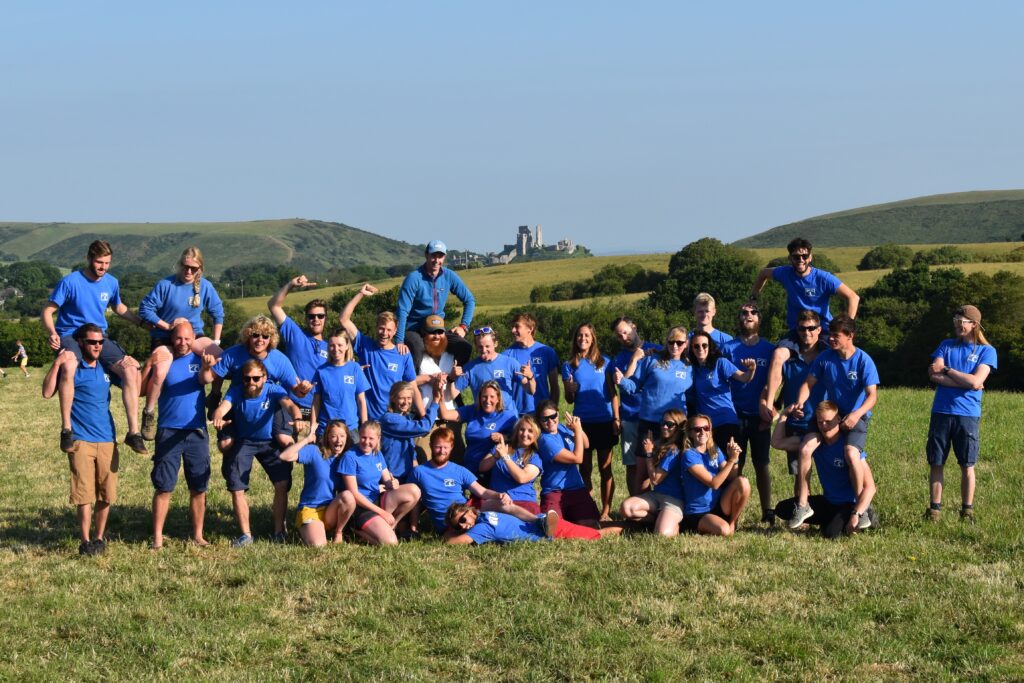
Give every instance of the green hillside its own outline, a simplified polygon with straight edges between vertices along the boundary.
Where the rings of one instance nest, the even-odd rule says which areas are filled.
[[[815,217],[777,227],[737,241],[735,245],[749,248],[783,247],[795,236],[805,237],[817,246],[871,246],[888,242],[905,244],[1002,242],[1009,240],[1021,240],[1024,233],[1024,190],[1007,190],[941,194],[870,206]]]
[[[286,219],[244,222],[190,223],[0,223],[0,248],[5,258],[45,260],[60,266],[71,267],[81,263],[89,243],[100,237],[111,242],[118,265],[133,264],[157,273],[170,269],[183,249],[190,245],[198,245],[204,252],[208,274],[217,275],[230,266],[255,262],[288,263],[302,270],[321,271],[334,267],[369,265],[386,266],[420,262],[422,258],[421,247],[390,239],[340,223],[299,219]]]

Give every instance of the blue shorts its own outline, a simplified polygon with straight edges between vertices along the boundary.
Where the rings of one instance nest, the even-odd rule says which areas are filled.
[[[977,462],[979,450],[979,417],[932,413],[930,421],[926,450],[928,464],[940,467],[946,463],[951,445],[960,467],[973,467]]]
[[[162,428],[157,430],[151,480],[156,491],[161,492],[170,492],[175,489],[178,478],[178,472],[183,463],[186,482],[190,491],[198,493],[207,491],[211,470],[208,433],[205,428],[188,430],[184,429]]]
[[[108,338],[104,332],[104,343],[101,350],[99,361],[105,372],[109,375],[111,382],[118,387],[122,386],[121,378],[112,371],[112,367],[127,355],[123,348],[116,342]],[[83,364],[83,359],[80,346],[73,336],[67,335],[60,338],[61,346],[74,355],[79,364]]]
[[[251,441],[242,439],[238,441],[223,457],[222,472],[229,491],[247,491],[254,457],[258,461],[273,483],[287,482],[290,490],[293,463],[281,461],[272,441]]]

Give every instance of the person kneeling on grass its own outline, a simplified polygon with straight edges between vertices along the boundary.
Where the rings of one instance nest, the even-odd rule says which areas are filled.
[[[735,532],[737,522],[749,499],[751,491],[749,481],[739,474],[738,465],[741,449],[733,438],[726,444],[727,459],[713,442],[711,418],[700,414],[691,417],[688,423],[688,429],[691,446],[682,456],[682,484],[685,503],[682,529],[687,532],[711,535],[730,536]]]
[[[471,505],[454,503],[450,506],[446,515],[446,524],[454,532],[444,539],[444,543],[460,545],[495,543],[508,543],[520,541],[535,542],[554,538],[567,539],[598,540],[604,536],[621,534],[622,530],[619,526],[595,529],[560,520],[557,512],[551,511],[534,522],[527,522],[500,512],[481,512]]]
[[[332,473],[351,442],[345,421],[332,419],[326,426],[317,445],[315,431],[311,429],[305,438],[285,449],[279,456],[280,460],[291,463],[298,462],[304,466],[304,481],[297,508],[296,525],[303,543],[308,546],[319,547],[326,546],[329,532],[337,543],[341,541],[341,530],[348,522],[356,507],[356,500],[350,491],[344,490],[336,495]]]
[[[393,477],[379,448],[381,433],[381,424],[374,420],[368,420],[359,427],[359,441],[354,450],[346,452],[337,466],[337,473],[341,478],[340,490],[346,490],[352,494],[357,506],[350,519],[350,528],[357,535],[371,545],[396,545],[399,541],[394,529],[400,520],[418,504],[421,493],[416,484],[401,484]]]
[[[878,525],[878,517],[871,503],[876,490],[875,483],[864,453],[858,451],[856,459],[850,459],[847,454],[847,435],[841,432],[838,406],[834,402],[826,400],[817,405],[815,414],[821,442],[812,454],[814,465],[823,489],[823,495],[809,497],[814,513],[803,521],[809,524],[820,526],[824,538],[835,538],[844,533],[849,534]],[[773,433],[772,444],[776,449],[787,450],[799,445],[800,436],[785,436],[785,420],[791,411],[787,410],[780,418]],[[779,518],[789,520],[794,514],[797,503],[795,497],[777,503],[776,514]]]
[[[513,503],[535,514],[540,514],[541,510],[537,502],[537,493],[533,483],[543,472],[543,464],[537,452],[538,427],[531,415],[520,417],[513,428],[512,445],[506,444],[503,437],[499,439],[493,450],[480,463],[481,473],[491,472],[490,487],[500,493],[507,493]]]
[[[689,446],[686,436],[686,417],[680,409],[671,409],[664,412],[660,427],[661,434],[656,448],[650,432],[644,438],[640,456],[644,461],[655,460],[656,464],[652,468],[642,465],[644,471],[650,470],[649,480],[653,486],[652,490],[627,499],[621,504],[621,514],[629,520],[653,523],[656,533],[669,537],[678,536],[683,518],[682,454]]]
[[[562,519],[593,528],[599,528],[600,513],[583,480],[579,467],[587,447],[587,438],[579,418],[566,412],[565,416],[566,426],[558,423],[557,401],[548,399],[538,403],[536,417],[542,433],[538,441],[538,451],[543,464],[541,479],[541,509],[557,511]]]
[[[413,469],[410,476],[410,483],[417,485],[421,492],[421,503],[426,508],[437,533],[443,536],[451,535],[446,523],[445,516],[451,504],[463,504],[467,502],[464,491],[468,490],[474,497],[480,500],[482,510],[504,512],[527,522],[535,522],[538,516],[516,505],[506,493],[499,493],[483,487],[469,470],[456,463],[449,461],[455,442],[454,432],[446,427],[441,427],[430,433],[429,442],[432,457],[430,461]]]

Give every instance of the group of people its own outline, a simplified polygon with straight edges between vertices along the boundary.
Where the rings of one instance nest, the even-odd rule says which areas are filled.
[[[118,454],[110,405],[110,383],[120,386],[129,428],[123,443],[147,456],[153,441],[153,549],[160,549],[172,491],[182,468],[190,494],[191,541],[204,546],[205,495],[212,472],[207,424],[212,424],[239,532],[231,544],[239,548],[254,542],[246,494],[255,460],[273,483],[273,540],[283,543],[294,462],[305,469],[294,523],[304,544],[319,546],[354,536],[372,544],[392,544],[418,534],[422,517],[449,544],[566,538],[597,539],[632,526],[671,536],[684,532],[726,536],[734,533],[752,490],[743,470],[750,455],[764,524],[783,518],[791,528],[816,524],[828,538],[877,526],[874,481],[865,446],[880,379],[872,359],[855,345],[859,296],[832,274],[812,267],[811,243],[799,238],[788,244],[790,264],[762,270],[736,316],[736,338],[715,328],[716,300],[705,292],[694,299],[694,328],[672,327],[661,345],[641,339],[635,321],[621,316],[611,329],[622,348],[613,358],[601,352],[595,327],[584,322],[574,330],[567,360],[537,339],[537,321],[526,312],[511,319],[512,346],[501,351],[495,328],[472,325],[475,299],[458,274],[444,266],[448,247],[438,240],[427,244],[424,264],[404,278],[395,312],[380,312],[371,331],[358,329],[352,318],[361,301],[378,291],[365,283],[344,307],[337,328],[329,328],[327,303],[317,298],[305,304],[302,325],[283,310],[289,293],[315,285],[302,275],[287,282],[268,302],[268,313],[245,322],[236,345],[222,350],[223,304],[204,274],[203,254],[193,246],[182,252],[176,273],[158,282],[134,313],[121,301],[116,278],[108,273],[113,250],[104,240],[90,244],[86,267],[62,279],[41,315],[57,358],[43,381],[43,397],[60,396],[61,448],[70,455],[72,504],[78,507],[82,554],[103,553],[108,512],[116,497]],[[997,357],[982,333],[980,310],[967,304],[954,314],[954,335],[934,351],[928,375],[937,388],[927,447],[931,476],[929,519],[941,516],[943,466],[952,446],[962,470],[962,516],[972,519],[981,391]],[[760,337],[759,293],[770,279],[786,288],[788,333],[776,343]],[[150,330],[152,352],[142,366],[105,335],[107,309]],[[794,497],[772,504],[770,448],[786,451]],[[629,496],[616,509],[612,454],[619,445]],[[443,318],[449,293],[462,300],[463,316],[454,326]],[[845,298],[846,312],[833,318],[829,306],[833,294]],[[809,495],[812,464],[823,494]],[[590,482],[595,460],[599,476],[597,502]],[[562,397],[573,411],[558,416]]]

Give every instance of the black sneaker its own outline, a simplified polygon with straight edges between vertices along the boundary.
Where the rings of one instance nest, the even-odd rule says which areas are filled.
[[[90,556],[94,554],[93,549],[92,542],[88,541],[81,541],[78,549],[79,555],[86,556]]]
[[[101,555],[105,553],[107,545],[104,539],[100,538],[96,538],[91,542],[92,550],[91,554],[96,555]]]
[[[155,412],[146,410],[144,409],[142,414],[141,435],[145,441],[155,441],[157,425]]]
[[[280,531],[274,533],[272,537],[272,542],[276,544],[287,544],[287,535],[285,531]]]
[[[971,524],[975,524],[975,515],[973,507],[963,507],[960,512],[960,517],[962,521]]]
[[[772,509],[764,509],[762,515],[761,522],[769,526],[774,526],[776,519],[775,511]]]
[[[66,453],[70,453],[73,452],[75,440],[71,429],[61,429],[60,438],[60,450]]]
[[[150,455],[141,434],[137,432],[126,434],[124,442],[126,445],[136,453],[140,455]]]

